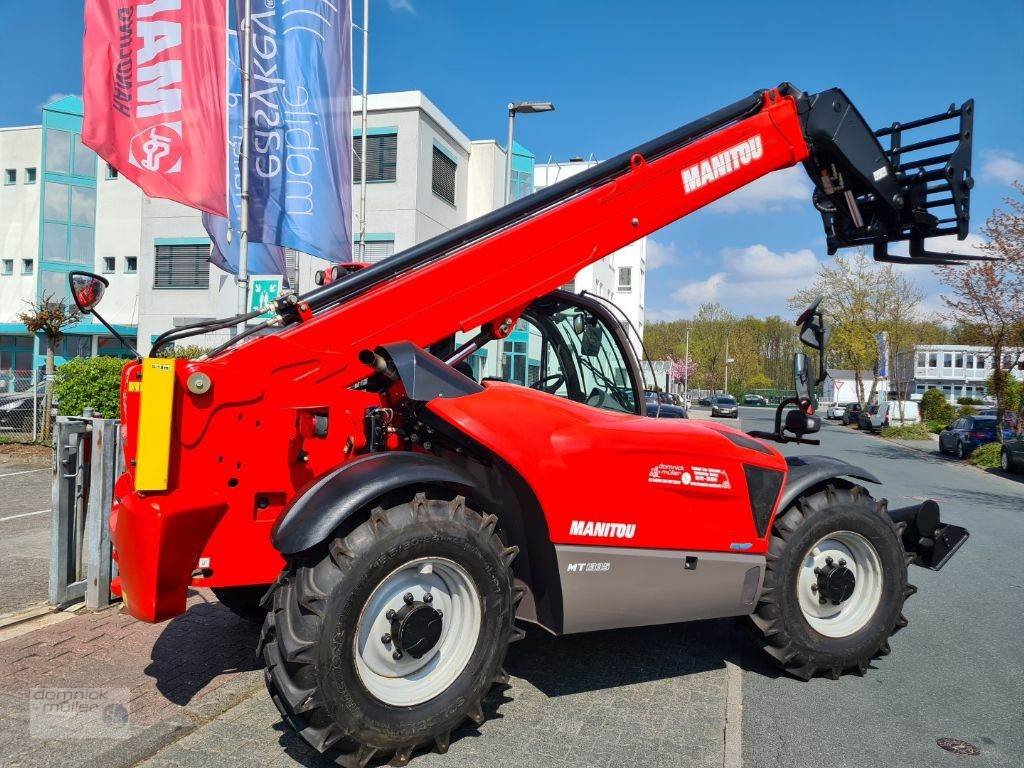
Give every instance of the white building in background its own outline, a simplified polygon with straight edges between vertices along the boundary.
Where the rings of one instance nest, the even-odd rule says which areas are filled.
[[[916,345],[912,352],[899,355],[896,361],[896,373],[904,389],[911,395],[919,396],[930,389],[941,389],[950,403],[955,404],[959,398],[983,399],[988,394],[986,381],[992,376],[995,364],[993,347],[964,345]],[[1022,356],[1019,350],[1009,350],[1004,352],[1001,368],[1009,371],[1017,380],[1024,380],[1024,371],[1019,363],[1014,369],[1014,362]]]
[[[862,393],[858,394],[856,382],[857,377],[855,371],[839,369],[826,369],[826,379],[822,386],[822,401],[828,402],[845,403],[862,401],[871,403],[887,400],[890,383],[887,378],[876,378],[874,372],[870,370],[863,370],[859,372],[862,386]],[[870,399],[873,383],[875,388],[874,400]]]
[[[588,266],[580,271],[571,285],[565,287],[578,293],[584,290],[613,302],[623,311],[642,338],[644,329],[644,314],[647,238],[644,237]],[[595,160],[586,160],[576,157],[564,163],[536,164],[534,172],[534,185],[538,189],[557,183],[597,164]]]
[[[233,276],[208,262],[210,242],[198,211],[169,201],[149,198],[81,144],[82,104],[78,97],[64,97],[44,106],[40,125],[0,130],[0,372],[15,370],[28,377],[45,360],[45,339],[29,335],[17,316],[29,303],[47,294],[68,299],[67,273],[77,268],[100,273],[111,281],[102,306],[103,315],[144,354],[158,335],[176,326],[235,314],[238,296]],[[410,91],[369,95],[367,136],[355,128],[355,150],[361,152],[365,140],[367,161],[365,259],[376,262],[503,205],[505,150],[494,140],[471,141],[421,91]],[[572,285],[616,302],[642,334],[646,245],[645,239],[581,271]],[[530,152],[516,144],[512,165],[514,199],[593,165],[582,162],[536,165]],[[73,356],[129,354],[94,318],[86,318],[68,330],[57,354],[58,364]],[[302,292],[313,287],[313,273],[326,262],[289,251],[288,282]],[[360,257],[359,178],[353,188],[354,259]],[[188,341],[209,346],[227,338],[209,335]],[[352,108],[357,116],[363,104],[356,97]]]

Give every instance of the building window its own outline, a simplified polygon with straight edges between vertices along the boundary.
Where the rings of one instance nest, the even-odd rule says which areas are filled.
[[[71,190],[71,223],[90,227],[94,226],[95,214],[95,188],[74,186]]]
[[[68,174],[70,169],[71,149],[70,145],[72,134],[66,131],[48,128],[45,132],[45,144],[44,167],[46,171]]]
[[[954,367],[958,369],[964,369],[964,357],[963,353],[956,353],[954,361]]]
[[[119,175],[119,171],[110,164],[108,162],[106,165],[105,179],[117,179]]]
[[[103,257],[103,273],[112,273],[116,271],[116,257]]]
[[[917,355],[917,366],[922,368],[926,366],[927,355],[923,352],[919,352]]]
[[[968,354],[966,357],[966,369],[974,369],[975,365],[975,360],[974,355]]]
[[[945,353],[944,358],[943,367],[947,368],[951,368],[953,364],[953,353]]]
[[[432,181],[432,192],[450,205],[455,205],[455,186],[457,163],[435,146],[433,150]]]
[[[25,170],[25,184],[35,184],[37,179],[37,167],[26,167]]]
[[[371,182],[392,181],[396,180],[397,154],[397,133],[370,135],[366,144],[367,148],[366,157],[367,181]],[[355,184],[361,182],[360,174],[361,170],[360,159],[363,148],[363,136],[355,136],[353,140],[354,161],[353,176]]]
[[[937,353],[929,353],[928,358],[928,368],[936,368],[938,363],[938,357]]]
[[[986,367],[986,361],[984,355],[980,355],[977,357],[976,368],[979,370],[984,370]]]
[[[8,275],[12,275],[14,270],[14,259],[3,259],[0,265],[0,273],[6,276]]]
[[[618,292],[631,292],[632,288],[632,267],[618,267],[618,283],[617,288]]]
[[[357,239],[353,247],[353,256],[354,260],[364,261],[367,263],[376,263],[393,255],[394,251],[394,239],[381,239],[367,240],[364,245],[365,249],[365,254],[363,258],[360,258],[360,245]]]
[[[154,288],[207,288],[209,284],[209,265],[210,245],[157,245],[155,256]]]
[[[137,273],[137,257],[130,256],[125,258],[125,273],[132,274]]]
[[[97,338],[97,356],[102,356],[126,358],[130,358],[134,357],[134,352],[123,344],[121,341],[111,336],[102,336]],[[126,337],[126,341],[131,344],[135,344],[137,337]]]
[[[30,372],[32,368],[32,352],[34,344],[33,336],[21,335],[0,335],[0,371],[11,371]]]
[[[12,185],[16,183],[17,178],[17,174],[16,169],[5,169],[4,176],[4,181],[5,185]]]
[[[96,155],[92,150],[81,143],[81,137],[76,134],[74,145],[74,174],[80,176],[87,177],[95,179],[96,171]]]
[[[25,259],[22,259],[22,275],[29,275],[33,274],[34,270],[34,259],[29,258]]]

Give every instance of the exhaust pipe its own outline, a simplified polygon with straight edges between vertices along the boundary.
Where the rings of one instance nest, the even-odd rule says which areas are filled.
[[[902,508],[886,510],[900,533],[905,551],[911,556],[914,564],[937,571],[941,569],[969,537],[969,533],[964,527],[940,522],[939,504],[932,500],[926,500],[920,504]]]

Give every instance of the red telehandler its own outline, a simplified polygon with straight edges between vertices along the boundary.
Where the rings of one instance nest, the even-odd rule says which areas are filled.
[[[403,764],[420,748],[447,749],[450,733],[468,718],[482,723],[481,697],[508,678],[502,667],[508,644],[522,635],[517,618],[557,634],[731,616],[748,616],[765,651],[796,677],[864,672],[873,656],[888,653],[890,635],[903,625],[909,563],[938,570],[967,538],[967,530],[941,522],[935,502],[891,510],[864,486],[881,482],[869,471],[826,456],[783,457],[770,442],[816,443],[813,386],[822,380],[826,328],[816,304],[798,319],[802,340],[819,355],[794,354],[796,394],[777,407],[774,431],[748,434],[714,423],[646,417],[640,366],[621,322],[601,300],[560,290],[583,267],[775,170],[802,162],[813,182],[830,254],[843,246],[873,246],[875,259],[916,264],[953,263],[965,257],[926,250],[928,236],[968,234],[973,103],[875,132],[838,88],[811,95],[785,84],[745,99],[370,267],[331,271],[312,292],[279,297],[267,322],[250,315],[174,329],[156,339],[154,350],[185,337],[257,321],[199,360],[141,358],[124,368],[120,411],[127,472],[117,480],[111,524],[123,606],[134,616],[154,623],[184,612],[189,587],[210,587],[237,612],[265,612],[259,645],[269,690],[285,721],[309,743],[345,765],[362,766],[375,756]],[[521,331],[530,347],[528,385],[467,375],[481,356]],[[75,272],[71,288],[82,310],[93,310],[106,285],[99,276]],[[906,240],[909,255],[889,255],[887,244]]]

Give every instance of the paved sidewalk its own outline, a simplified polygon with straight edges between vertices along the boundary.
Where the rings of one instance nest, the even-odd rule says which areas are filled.
[[[631,766],[727,766],[724,728],[729,688],[725,660],[736,646],[736,625],[731,619],[682,625],[613,631],[557,638],[532,629],[527,639],[513,646],[506,665],[512,677],[509,688],[494,691],[484,703],[488,718],[480,727],[468,726],[455,733],[448,754],[421,753],[410,763],[417,768],[454,768],[461,766],[496,768],[590,768]],[[334,766],[308,747],[284,725],[263,689],[248,699],[164,749],[142,764],[146,768],[198,768],[202,766]],[[738,712],[739,702],[731,702],[733,712]]]
[[[223,711],[263,685],[254,652],[258,628],[232,615],[204,590],[190,597],[188,612],[170,621],[155,625],[138,622],[115,608],[97,613],[83,613],[0,642],[0,766],[52,766],[62,760],[69,765],[130,765],[173,738]],[[128,690],[127,738],[34,738],[30,736],[29,689],[40,688],[103,688]]]

